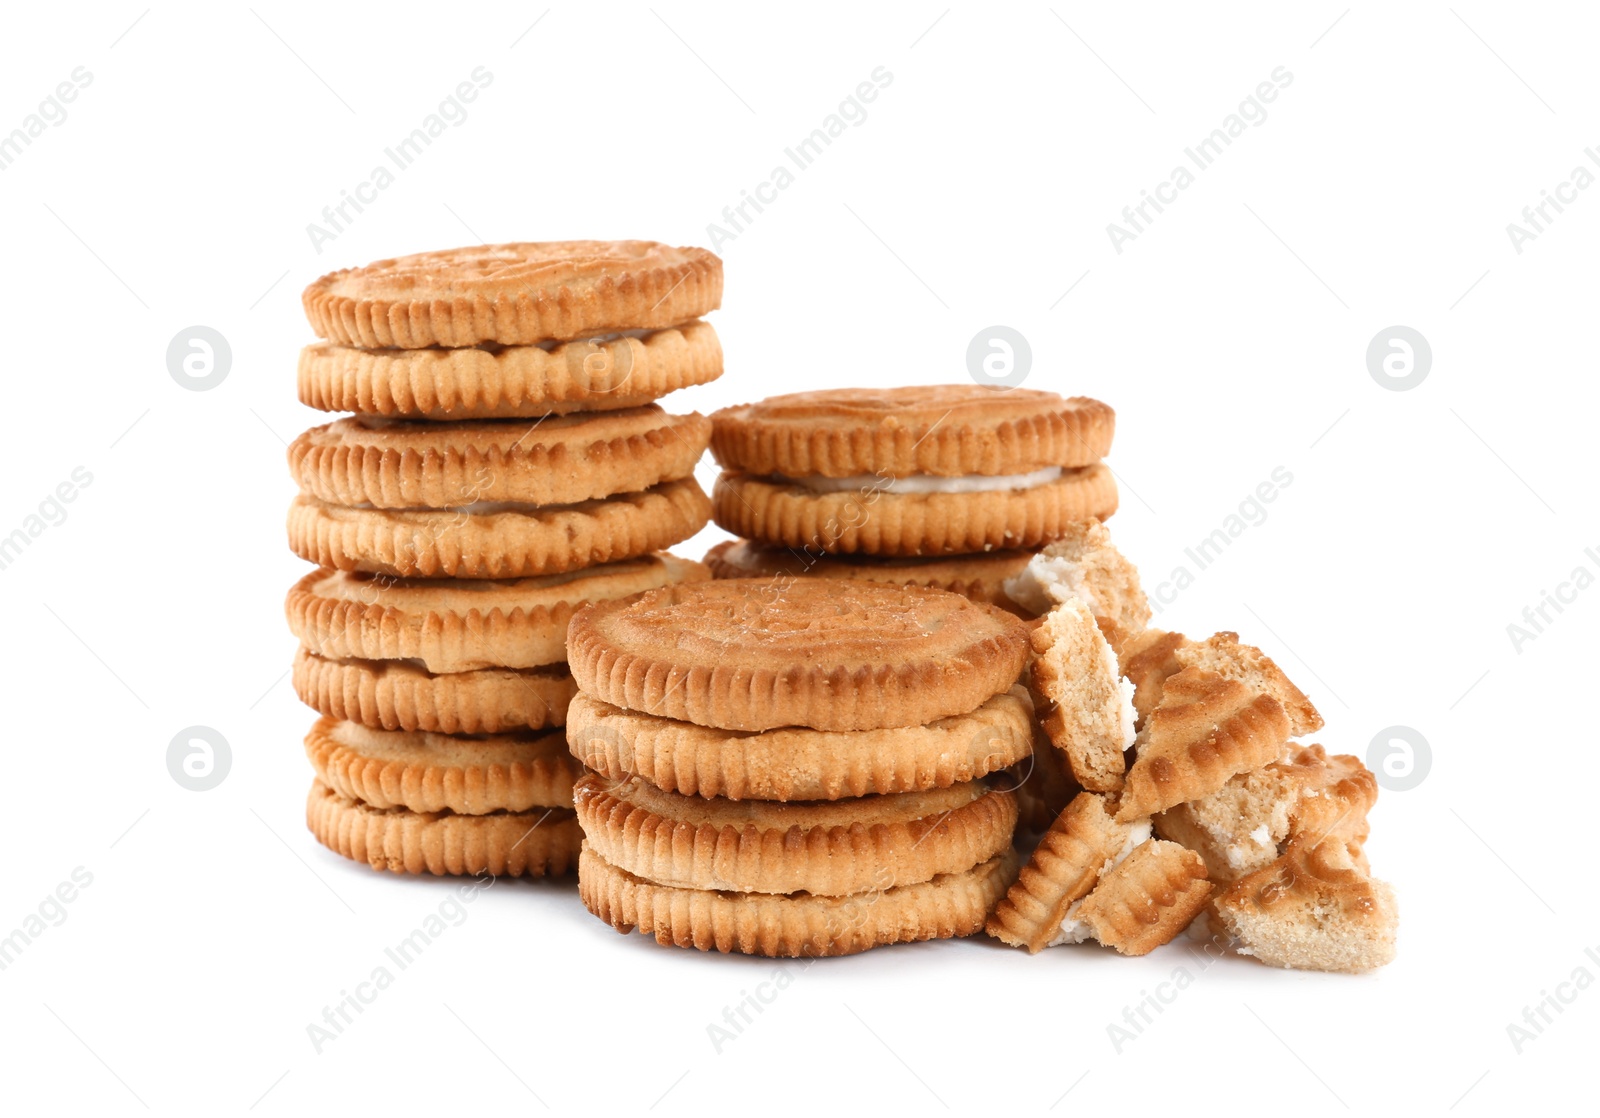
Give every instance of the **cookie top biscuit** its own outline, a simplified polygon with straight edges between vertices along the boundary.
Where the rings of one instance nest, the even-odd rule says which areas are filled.
[[[916,725],[971,711],[1016,682],[1027,658],[1028,630],[1016,616],[941,590],[845,581],[738,579],[664,588],[623,601],[590,604],[574,616],[568,632],[568,657],[581,691],[616,706],[723,729],[764,730],[793,725],[840,731]]]
[[[702,248],[677,248],[649,241],[562,241],[487,245],[415,254],[330,273],[313,282],[301,296],[312,329],[327,340],[364,348],[538,344],[543,341],[579,339],[609,332],[670,327],[693,320],[721,305],[722,271],[720,258]]]
[[[724,469],[764,476],[850,478],[862,475],[901,478],[920,474],[941,477],[1028,475],[1041,470],[1084,467],[1099,461],[1109,451],[1114,431],[1114,412],[1108,405],[1085,397],[1064,398],[1049,392],[968,384],[820,390],[772,397],[758,403],[722,409],[714,414],[713,452]]]

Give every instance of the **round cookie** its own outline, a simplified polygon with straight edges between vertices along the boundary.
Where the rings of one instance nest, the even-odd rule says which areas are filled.
[[[331,273],[313,282],[301,296],[308,319],[318,336],[345,345],[366,348],[466,347],[489,343],[527,345],[549,340],[573,340],[616,331],[673,327],[701,317],[721,304],[722,268],[720,259],[704,249],[672,247],[649,241],[567,241],[489,245],[415,254]]]
[[[580,690],[615,706],[722,729],[765,730],[786,726],[843,731],[919,725],[973,710],[1014,684],[1025,666],[1028,632],[1021,619],[998,609],[938,590],[860,582],[797,581],[776,587],[766,580],[721,580],[662,588],[624,601],[592,603],[574,615],[568,634],[568,658]]]
[[[302,647],[296,652],[291,681],[301,701],[334,720],[358,722],[375,729],[460,734],[496,733],[561,726],[577,687],[564,663],[523,670],[492,668],[435,674],[408,660],[341,660],[324,658]]]
[[[652,405],[610,412],[546,417],[536,420],[484,420],[443,423],[354,416],[302,432],[287,451],[290,471],[303,492],[331,504],[388,509],[469,508],[488,503],[562,505],[645,490],[657,484],[691,475],[710,435],[710,421],[695,413],[675,417]]]
[[[446,811],[466,815],[529,811],[534,807],[572,807],[574,783],[581,771],[566,749],[560,731],[522,736],[460,736],[374,730],[353,722],[339,722],[325,716],[315,723],[304,741],[307,755],[320,781],[341,795],[380,810],[399,808],[421,813]]]
[[[1052,392],[965,384],[870,389],[842,388],[775,396],[757,403],[722,409],[714,414],[713,452],[725,470],[759,476],[848,478],[863,475],[902,478],[925,474],[944,478],[1025,474],[1046,467],[1079,467],[1093,464],[1108,454],[1114,432],[1114,411],[1107,405],[1085,397],[1064,398]]]
[[[818,896],[843,896],[919,883],[940,875],[961,872],[1010,848],[1018,814],[1011,793],[992,790],[982,782],[968,782],[934,790],[815,803],[788,804],[692,797],[665,792],[638,778],[616,781],[590,773],[579,779],[573,790],[575,808],[588,845],[611,865],[656,884],[677,888],[779,894],[803,892]]]
[[[617,782],[634,774],[666,792],[734,800],[809,801],[920,791],[973,780],[1029,757],[1034,717],[1025,690],[1019,686],[993,697],[971,713],[949,716],[926,725],[848,732],[787,728],[750,733],[715,729],[626,710],[579,693],[567,709],[567,738],[573,755],[587,767]]]
[[[298,391],[301,402],[318,410],[447,421],[492,418],[530,418],[551,414],[619,409],[642,405],[678,389],[714,381],[723,371],[722,349],[714,329],[707,322],[695,321],[668,329],[603,336],[583,341],[526,346],[364,350],[322,341],[303,348],[298,364]]]
[[[664,552],[561,574],[505,580],[422,580],[327,569],[310,572],[290,589],[285,605],[289,627],[310,652],[329,660],[416,661],[424,671],[439,674],[501,668],[521,670],[562,663],[566,658],[566,636],[569,619],[585,602],[618,598],[676,583],[709,580],[706,566]]]
[[[561,573],[641,555],[682,541],[698,532],[709,519],[710,502],[692,476],[633,492],[562,506],[496,506],[496,511],[363,509],[331,504],[302,493],[291,506],[287,526],[291,550],[318,566],[410,577],[439,578],[502,579]]]
[[[583,835],[571,810],[553,808],[476,816],[447,813],[416,813],[404,809],[380,810],[339,795],[316,779],[307,799],[307,827],[321,844],[347,858],[370,865],[374,869],[415,874],[519,876],[559,875],[568,872],[576,862]]]
[[[715,544],[703,559],[715,578],[788,578],[853,579],[902,585],[918,585],[951,591],[975,601],[990,603],[1023,617],[1033,616],[1007,596],[1003,584],[1026,569],[1033,552],[1005,551],[950,556],[842,558],[779,546],[769,546],[742,539]]]
[[[1018,871],[1017,854],[1009,850],[965,871],[883,891],[842,897],[730,893],[662,886],[640,878],[609,864],[586,843],[579,858],[579,894],[589,911],[624,933],[636,928],[655,937],[659,944],[773,957],[821,957],[853,954],[880,945],[971,935],[983,928],[985,917],[1003,895]]]
[[[761,478],[750,474],[722,472],[714,485],[713,518],[724,530],[768,543],[815,552],[901,557],[1040,548],[1067,532],[1076,521],[1108,518],[1118,506],[1116,483],[1107,466],[1099,464],[1068,470],[1026,487],[966,492],[900,492],[869,477],[860,488],[821,492],[801,480]]]

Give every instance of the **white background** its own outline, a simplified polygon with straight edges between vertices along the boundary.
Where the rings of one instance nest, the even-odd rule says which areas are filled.
[[[1590,15],[1576,7],[1266,5],[1212,12],[1140,3],[1118,15],[1081,5],[693,6],[291,5],[15,6],[6,13],[0,132],[15,127],[78,65],[94,75],[68,112],[1,173],[6,421],[1,535],[82,465],[94,481],[1,576],[8,738],[0,931],[17,926],[80,865],[94,880],[0,977],[0,1090],[10,1111],[311,1114],[385,1105],[639,1111],[1109,1108],[1502,1111],[1586,1090],[1600,991],[1587,990],[1518,1054],[1506,1028],[1600,946],[1592,851],[1594,629],[1600,589],[1589,589],[1519,652],[1505,629],[1600,546],[1593,491],[1595,246],[1600,190],[1588,190],[1518,255],[1505,226],[1567,179],[1598,140]],[[742,1036],[715,1052],[706,1028],[778,965],[661,948],[601,926],[564,883],[497,883],[320,1056],[305,1029],[445,899],[453,883],[382,876],[323,851],[303,828],[305,710],[290,690],[282,593],[307,568],[284,547],[285,441],[322,418],[295,401],[295,353],[312,338],[297,296],[320,273],[410,251],[498,240],[635,237],[708,245],[708,227],[880,65],[893,84],[766,212],[725,245],[724,379],[667,401],[700,411],[803,387],[964,381],[968,341],[998,322],[1031,340],[1031,386],[1097,396],[1118,408],[1119,541],[1154,588],[1279,465],[1293,484],[1157,621],[1196,634],[1231,628],[1271,651],[1322,707],[1329,751],[1360,754],[1384,726],[1412,726],[1432,745],[1427,778],[1379,801],[1368,853],[1403,903],[1399,960],[1366,978],[1283,972],[1233,958],[1204,971],[1176,944],[1136,961],[1090,946],[1029,956],[981,939],[882,949],[805,968]],[[319,255],[305,230],[478,65],[494,82],[452,128]],[[1119,255],[1105,229],[1281,65],[1294,79],[1255,125]],[[232,771],[212,792],[184,791],[167,774],[168,741],[199,723],[231,743]],[[168,376],[167,343],[195,323],[222,331],[234,357],[221,386],[193,393]],[[1424,384],[1395,393],[1368,375],[1368,341],[1395,323],[1423,332],[1434,355]],[[1106,1027],[1181,966],[1197,980],[1119,1053]],[[698,557],[718,531],[677,549]]]

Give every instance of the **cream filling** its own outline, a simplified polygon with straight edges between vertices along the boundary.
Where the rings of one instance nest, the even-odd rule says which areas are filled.
[[[1121,677],[1117,656],[1102,636],[1099,642],[1103,668],[1116,683],[1120,694],[1119,713],[1119,726],[1121,737],[1121,747],[1124,752],[1134,744],[1137,734],[1135,727],[1137,715],[1133,700],[1136,689],[1131,681]]]
[[[772,479],[779,484],[795,485],[816,492],[873,491],[903,494],[970,493],[1036,488],[1060,479],[1063,467],[1048,467],[1020,475],[969,475],[954,477],[914,474],[901,477],[872,474],[833,478],[815,475],[793,478],[779,476]]]
[[[1005,592],[1010,599],[1031,612],[1042,615],[1071,598],[1077,598],[1095,615],[1103,615],[1105,611],[1088,583],[1086,573],[1082,567],[1070,559],[1041,552],[1032,557],[1025,568],[1003,584]]]
[[[592,336],[585,338],[566,341],[549,340],[532,343],[537,347],[548,352],[565,345],[578,344],[592,344],[599,345],[625,338],[643,338],[660,331],[648,329],[634,329]]]
[[[1092,927],[1077,918],[1077,914],[1083,903],[1093,892],[1092,888],[1090,893],[1072,904],[1064,914],[1062,924],[1055,937],[1050,940],[1047,946],[1082,943],[1094,938]],[[1151,837],[1151,824],[1148,819],[1132,824],[1128,836],[1119,852],[1104,863],[1097,877],[1097,882],[1128,858],[1131,853]]]

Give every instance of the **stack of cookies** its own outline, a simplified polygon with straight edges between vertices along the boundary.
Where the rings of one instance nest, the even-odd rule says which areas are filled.
[[[1363,848],[1377,781],[1358,759],[1290,740],[1322,728],[1323,720],[1310,701],[1269,657],[1225,631],[1202,642],[1148,627],[1149,610],[1133,567],[1117,553],[1101,525],[1085,524],[1037,557],[1010,587],[1018,601],[1047,611],[1032,633],[1031,689],[1046,734],[1068,776],[1063,792],[1048,786],[1033,792],[1051,822],[1030,860],[987,924],[990,934],[1028,950],[1091,939],[1129,955],[1144,954],[1193,926],[1216,946],[1280,966],[1337,971],[1368,971],[1392,960],[1397,916],[1391,887],[1372,878]]]
[[[935,586],[1022,613],[1002,585],[1022,571],[1034,551],[1060,538],[1077,521],[1110,516],[1118,504],[1116,483],[1102,460],[1111,448],[1115,417],[1111,408],[1093,399],[969,384],[877,389],[836,389],[786,395],[714,413],[712,449],[723,470],[714,489],[714,520],[743,539],[717,545],[706,558],[717,578],[795,576]]]
[[[1027,627],[1014,615],[945,591],[862,581],[837,583],[779,578],[678,584],[621,601],[597,601],[577,611],[569,631],[569,658],[579,692],[567,712],[571,752],[589,769],[574,789],[584,843],[579,865],[579,893],[590,911],[623,932],[638,928],[665,945],[783,957],[842,955],[889,943],[961,936],[978,931],[1015,876],[1015,797],[987,778],[1030,754],[1032,707],[1017,682],[1027,655]]]
[[[305,741],[316,776],[307,807],[308,825],[321,842],[349,858],[405,873],[564,873],[576,860],[580,835],[570,794],[577,772],[561,731],[575,688],[566,664],[566,623],[582,604],[710,577],[703,565],[660,552],[704,527],[710,504],[691,473],[710,437],[710,422],[698,414],[669,415],[652,401],[670,391],[717,378],[723,365],[715,332],[698,317],[719,306],[721,262],[711,253],[644,242],[565,242],[487,246],[397,258],[325,276],[305,290],[304,307],[322,341],[302,351],[299,397],[311,407],[357,414],[303,433],[289,449],[289,466],[301,490],[288,515],[290,546],[319,567],[289,591],[288,623],[302,643],[292,673],[298,695],[322,715]]]

